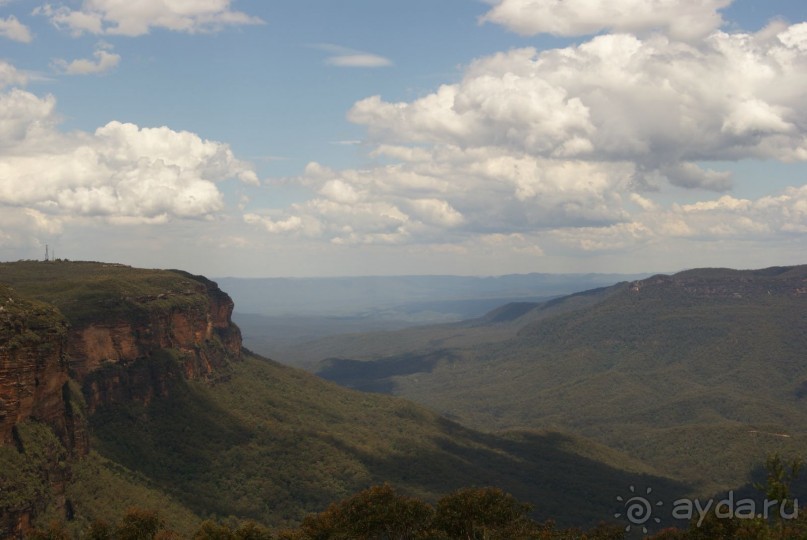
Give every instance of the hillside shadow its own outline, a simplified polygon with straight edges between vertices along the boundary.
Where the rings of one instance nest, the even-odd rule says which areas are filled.
[[[763,488],[766,486],[767,472],[763,465],[759,464],[749,474],[750,478],[749,482],[736,487],[730,490],[715,493],[712,497],[715,501],[728,499],[731,492],[731,498],[735,501],[746,499],[753,500],[759,508],[763,508],[766,495]],[[807,474],[803,469],[795,480],[789,485],[790,499],[796,499],[801,507],[807,506]],[[778,505],[773,511],[778,509]]]
[[[625,471],[568,451],[563,447],[575,441],[561,434],[518,433],[509,438],[474,432],[446,420],[441,420],[446,432],[432,440],[433,448],[404,448],[394,454],[378,455],[363,451],[328,436],[328,443],[350,453],[367,466],[376,483],[387,482],[403,490],[421,494],[428,491],[434,499],[460,488],[490,486],[498,487],[533,506],[533,517],[540,521],[552,519],[563,527],[592,527],[604,522],[628,525],[614,515],[625,512],[624,504],[616,498],[628,499],[632,496],[631,487],[643,494],[651,487],[653,501],[674,501],[690,491],[691,487],[668,478]],[[648,523],[648,529],[673,524],[667,515],[659,513],[660,523]]]
[[[425,354],[407,353],[371,361],[364,361],[341,358],[330,358],[322,361],[316,375],[344,387],[367,392],[393,394],[397,387],[397,383],[392,379],[397,376],[404,376],[422,373],[431,373],[440,361],[455,361],[458,357],[455,351],[442,349]]]
[[[198,479],[214,471],[216,457],[230,448],[248,443],[255,436],[248,427],[187,382],[178,380],[168,396],[155,399],[145,406],[136,403],[114,404],[97,411],[90,419],[93,436],[93,447],[104,457],[144,476],[154,485],[173,496],[201,515],[213,513],[228,515],[230,510],[216,493],[198,489]]]

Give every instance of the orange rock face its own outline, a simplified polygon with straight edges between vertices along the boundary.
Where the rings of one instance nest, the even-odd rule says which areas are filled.
[[[152,302],[165,301],[171,298],[141,299],[140,303],[146,315],[135,320],[96,321],[70,330],[67,349],[70,369],[74,377],[81,382],[90,412],[108,403],[134,400],[146,403],[169,392],[172,377],[176,376],[170,365],[159,367],[149,360],[158,351],[170,349],[179,361],[182,376],[192,380],[213,380],[224,376],[228,362],[240,358],[241,344],[240,330],[231,322],[233,301],[213,283],[199,284],[200,290],[192,293],[203,297],[205,302],[168,308],[151,306]]]
[[[212,282],[196,282],[196,290],[187,291],[183,300],[172,303],[170,297],[136,299],[139,316],[126,320],[119,317],[108,321],[103,309],[83,324],[71,327],[58,312],[44,304],[8,299],[16,305],[0,310],[0,444],[10,442],[13,426],[29,417],[50,425],[65,444],[79,451],[87,451],[85,426],[76,425],[66,398],[66,384],[71,377],[81,385],[90,412],[105,404],[132,399],[145,402],[168,393],[172,376],[183,376],[190,379],[212,380],[224,376],[228,362],[240,358],[241,333],[231,320],[233,301]],[[150,360],[163,349],[169,349],[177,360],[179,372],[169,366],[155,367]]]
[[[81,320],[71,324],[54,306],[23,298],[0,283],[0,446],[15,444],[15,426],[28,419],[48,425],[73,457],[89,452],[88,428],[85,414],[109,404],[134,401],[147,404],[156,398],[168,395],[178,379],[215,380],[227,376],[227,362],[241,358],[241,331],[230,321],[234,303],[214,282],[195,277],[187,281],[187,289],[141,298],[109,298],[119,309],[110,313],[102,304],[82,314]],[[0,537],[16,536],[30,528],[30,519],[39,503],[33,500],[30,508],[6,513],[0,507]],[[63,493],[67,473],[43,472],[54,493]],[[83,397],[87,410],[78,404]]]
[[[190,274],[178,286],[174,280],[165,293],[135,298],[111,292],[99,300],[97,296],[81,305],[80,316],[69,321],[55,306],[25,298],[0,283],[0,446],[16,444],[19,452],[25,451],[17,444],[15,427],[27,419],[48,425],[71,455],[80,456],[90,451],[86,416],[101,407],[117,403],[137,402],[147,404],[154,398],[167,395],[180,378],[214,380],[227,376],[229,362],[241,358],[241,333],[231,320],[233,302],[214,282]],[[0,508],[0,537],[18,537],[27,530],[42,501],[29,501],[28,506],[12,509]],[[56,497],[63,499],[69,468],[64,471],[55,470],[42,472]]]
[[[75,415],[70,399],[69,379],[65,351],[68,323],[57,310],[44,304],[26,301],[12,296],[7,288],[0,291],[0,385],[0,445],[17,444],[15,426],[28,418],[48,424],[64,445],[75,455],[84,455],[88,450],[88,438],[85,423]],[[0,537],[18,537],[29,529],[36,501],[31,501],[29,506],[10,511],[0,510]],[[65,474],[54,465],[54,470],[45,472],[54,494],[64,493]]]
[[[0,444],[10,442],[13,428],[16,424],[28,418],[40,419],[48,422],[60,437],[67,437],[66,405],[63,397],[68,378],[67,366],[64,354],[67,334],[67,323],[56,310],[42,304],[27,302],[18,298],[12,298],[7,291],[3,296],[4,309],[0,313]]]

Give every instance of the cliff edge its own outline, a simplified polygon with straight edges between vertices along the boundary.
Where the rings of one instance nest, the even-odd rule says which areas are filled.
[[[13,537],[24,531],[46,498],[58,500],[70,468],[52,469],[51,459],[32,466],[32,482],[24,482],[14,463],[25,457],[30,466],[30,445],[43,438],[42,429],[49,428],[53,435],[50,447],[61,447],[62,461],[80,458],[90,450],[86,416],[109,404],[134,401],[144,403],[169,394],[176,381],[183,379],[213,381],[229,377],[229,363],[241,358],[241,333],[231,319],[234,301],[211,280],[180,271],[138,269],[116,264],[59,261],[41,262],[0,263],[0,466],[6,470],[0,472],[0,537]],[[46,486],[38,491],[29,489],[34,484]],[[60,503],[69,509],[69,500]]]

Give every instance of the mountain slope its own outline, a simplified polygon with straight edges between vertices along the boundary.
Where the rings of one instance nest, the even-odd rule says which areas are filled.
[[[462,486],[496,485],[535,505],[541,518],[553,517],[563,524],[594,524],[611,516],[614,498],[633,482],[651,483],[668,496],[686,491],[686,486],[650,474],[649,468],[614,451],[580,439],[549,432],[521,432],[493,436],[464,428],[412,403],[395,398],[346,390],[302,372],[250,355],[234,366],[231,380],[211,386],[196,382],[147,408],[115,407],[93,417],[94,443],[103,456],[141,474],[198,513],[249,517],[274,525],[297,522],[307,511],[322,510],[328,503],[375,483],[390,482],[408,493],[432,499]]]
[[[771,451],[797,452],[807,439],[807,361],[807,266],[749,271],[707,268],[617,285],[592,297],[595,302],[542,318],[539,312],[584,298],[566,298],[530,308],[510,306],[491,313],[459,346],[434,349],[422,341],[413,347],[417,355],[440,354],[427,371],[383,377],[385,388],[482,429],[542,428],[571,430],[633,455],[678,478],[700,485],[704,491],[726,489],[747,481],[749,471]],[[511,337],[485,342],[479,338],[502,328],[502,314]],[[339,363],[331,359],[322,365],[322,374],[340,381]],[[359,359],[373,359],[371,349],[359,349]],[[354,340],[372,344],[373,336],[355,336]],[[390,360],[380,353],[375,362]],[[350,364],[351,374],[362,367]],[[405,357],[406,349],[395,352]],[[364,380],[365,385],[379,382]]]
[[[492,435],[465,428],[413,403],[396,398],[350,391],[307,373],[241,351],[239,330],[231,323],[232,301],[211,281],[182,272],[134,269],[120,265],[61,262],[0,264],[0,290],[3,294],[0,332],[0,536],[17,537],[33,524],[65,518],[76,531],[93,519],[116,520],[127,505],[158,507],[169,521],[188,533],[203,516],[253,518],[272,526],[296,523],[307,513],[372,484],[391,481],[404,492],[433,499],[462,486],[496,485],[535,505],[538,517],[554,517],[562,524],[590,525],[612,516],[615,498],[629,485],[648,482],[670,499],[688,491],[687,486],[660,476],[638,460],[586,440],[553,432],[526,431]]]
[[[237,361],[241,353],[240,332],[231,322],[232,300],[208,279],[177,271],[142,270],[115,264],[56,261],[47,262],[25,261],[0,264],[0,465],[0,537],[19,536],[30,528],[31,520],[48,515],[75,516],[70,485],[90,452],[87,422],[93,413],[117,403],[146,405],[169,395],[184,380],[220,381],[226,379],[231,361]]]

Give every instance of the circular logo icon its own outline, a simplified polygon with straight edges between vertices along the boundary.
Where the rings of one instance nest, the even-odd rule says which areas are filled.
[[[615,499],[622,504],[623,510],[614,514],[615,519],[623,517],[629,522],[625,529],[628,533],[633,526],[640,527],[643,533],[648,533],[646,525],[651,519],[656,523],[660,523],[660,518],[653,516],[654,507],[662,506],[664,502],[658,501],[653,504],[649,498],[652,492],[652,488],[647,488],[644,496],[635,494],[636,490],[634,486],[629,486],[631,495],[626,498],[618,495]]]

